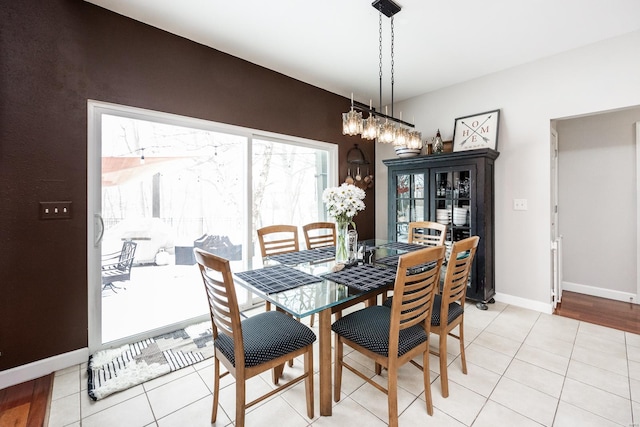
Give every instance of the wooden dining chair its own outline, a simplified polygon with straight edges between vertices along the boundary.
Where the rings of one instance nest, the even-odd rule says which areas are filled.
[[[257,231],[263,263],[270,256],[299,251],[298,227],[291,225],[272,225],[260,228]],[[271,311],[271,303],[265,300],[265,311]],[[310,325],[314,327],[314,314],[310,319]],[[289,363],[291,367],[293,363],[292,359]]]
[[[422,221],[418,222],[410,222],[408,226],[408,238],[407,242],[411,244],[418,244],[430,247],[444,245],[447,226],[436,222],[426,221]],[[392,298],[387,295],[385,292],[382,297],[384,304],[390,307]]]
[[[257,231],[263,262],[270,256],[286,253],[299,251],[298,227],[292,225],[273,225],[259,228]]]
[[[336,228],[335,223],[329,222],[315,222],[307,224],[302,227],[306,246],[307,249],[313,249],[323,247],[335,247],[336,243]]]
[[[213,405],[211,423],[216,422],[219,396],[220,379],[230,373],[235,377],[236,399],[235,426],[244,426],[245,413],[246,409],[305,379],[305,387],[307,414],[309,418],[314,418],[313,363],[313,344],[317,337],[311,329],[281,312],[275,311],[262,312],[241,321],[233,279],[228,260],[195,248],[194,253],[205,288],[210,310],[215,351],[214,358],[214,378]],[[247,404],[246,400],[246,380],[268,370],[273,370],[274,383],[278,386]],[[304,355],[304,373],[284,384],[278,385],[279,370],[289,359]],[[220,362],[228,369],[224,374],[220,373]]]
[[[269,256],[299,251],[298,227],[291,225],[273,225],[263,227],[257,230],[257,233],[261,251],[262,260],[265,262]],[[270,302],[266,301],[264,306],[268,312],[271,307]]]
[[[436,222],[426,221],[422,221],[418,222],[410,222],[408,228],[408,243],[425,245],[426,246],[437,246],[444,245],[446,234],[447,226]]]
[[[349,314],[333,323],[332,329],[335,333],[334,400],[340,401],[341,380],[343,367],[348,369],[388,396],[389,426],[394,427],[398,425],[397,393],[398,383],[398,368],[422,354],[423,378],[427,413],[432,416],[433,408],[430,385],[429,360],[429,340],[433,302],[438,283],[445,252],[444,245],[411,252],[400,256],[396,273],[393,302],[391,307],[376,305],[367,307]],[[388,373],[388,383],[386,388],[344,360],[344,344],[372,359],[375,363],[387,369]]]
[[[453,243],[446,269],[443,288],[441,294],[435,296],[431,324],[431,332],[439,335],[438,352],[430,351],[439,357],[441,389],[443,398],[449,397],[448,384],[447,335],[459,340],[462,369],[463,374],[467,374],[467,370],[464,343],[464,314],[465,300],[469,277],[479,240],[479,236],[473,236]],[[457,336],[452,331],[457,327],[459,328]]]

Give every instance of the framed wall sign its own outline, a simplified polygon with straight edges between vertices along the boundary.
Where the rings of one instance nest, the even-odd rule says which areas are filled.
[[[495,110],[455,119],[453,146],[453,152],[485,148],[497,149],[497,145],[499,118],[500,110]]]

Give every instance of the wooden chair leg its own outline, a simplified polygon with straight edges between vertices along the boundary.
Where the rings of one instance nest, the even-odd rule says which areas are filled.
[[[335,334],[334,347],[334,392],[333,390],[334,397],[334,401],[337,402],[340,400],[341,385],[342,373],[343,345],[339,338],[339,334]]]
[[[284,370],[285,364],[283,364],[273,368],[272,373],[272,378],[274,386],[279,384],[279,380],[282,376]]]
[[[397,368],[394,366],[388,366],[388,384],[387,388],[388,400],[389,427],[398,427],[398,393],[397,372]]]
[[[428,348],[423,354],[423,376],[425,395],[427,413],[431,416],[433,415],[433,406],[431,388],[430,378],[429,357],[429,353]]]
[[[448,384],[447,361],[447,332],[443,330],[439,335],[439,358],[440,374],[442,394],[443,397],[448,397]]]
[[[305,382],[305,390],[306,396],[307,412],[309,419],[314,419],[314,395],[313,378],[314,374],[313,367],[313,363],[312,346],[309,350],[304,356],[304,369],[307,375]]]
[[[464,321],[463,318],[461,322],[459,325],[459,334],[460,350],[461,356],[462,370],[463,374],[467,375],[467,369],[465,352],[464,341],[464,328],[463,323],[464,325]]]
[[[236,412],[235,427],[244,427],[246,407],[246,381],[243,379],[236,378],[236,385],[235,383],[236,391]]]
[[[220,363],[216,356],[214,363],[214,382],[213,387],[214,385],[213,396],[213,404],[211,420],[212,424],[216,422],[217,417],[217,413],[219,401],[219,394],[220,372]]]

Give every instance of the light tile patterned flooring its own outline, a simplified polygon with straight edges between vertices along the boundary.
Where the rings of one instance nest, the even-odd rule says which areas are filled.
[[[434,355],[430,358],[434,414],[431,418],[426,412],[420,372],[409,363],[401,369],[399,383],[399,422],[402,427],[433,425],[486,427],[507,426],[640,426],[640,336],[557,316],[549,315],[495,302],[484,312],[469,304],[465,312],[465,328],[468,375],[462,375],[457,340],[449,339],[449,398],[441,398],[438,361]],[[212,401],[212,359],[195,366],[181,370],[94,402],[87,395],[86,363],[57,372],[55,377],[49,426],[188,427],[209,426]],[[332,417],[319,417],[318,375],[315,376],[315,419],[306,418],[304,386],[300,384],[250,409],[246,418],[246,426],[276,425],[280,427],[315,426],[387,426],[386,396],[348,371],[344,369],[341,400],[334,404]],[[232,425],[235,403],[233,377],[227,376],[222,381],[217,426]],[[249,382],[247,399],[272,386],[268,373]],[[353,362],[372,370],[373,363],[354,353],[350,353]],[[286,367],[285,375],[291,377],[299,372],[303,363],[297,360],[293,368]],[[379,381],[386,382],[385,370]],[[437,336],[432,336],[433,344],[437,344]]]

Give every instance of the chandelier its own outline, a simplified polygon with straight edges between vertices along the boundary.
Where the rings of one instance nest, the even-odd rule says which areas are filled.
[[[393,145],[397,148],[407,148],[419,150],[423,146],[421,133],[414,130],[414,125],[394,117],[393,113],[394,63],[394,15],[402,9],[392,0],[376,0],[371,4],[379,13],[379,85],[380,107],[382,103],[382,15],[389,17],[391,25],[391,115],[389,115],[386,106],[384,114],[374,109],[370,102],[369,106],[354,101],[351,94],[351,107],[349,111],[342,114],[343,124],[343,134],[353,136],[360,135],[364,139],[371,140],[375,139],[379,142]],[[368,113],[368,117],[363,119],[363,111]]]

